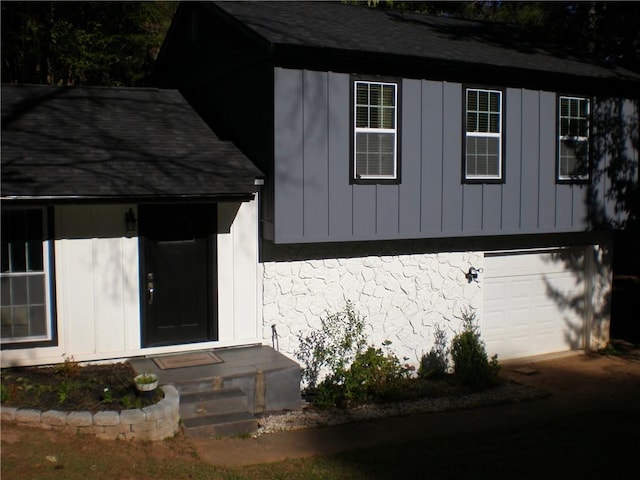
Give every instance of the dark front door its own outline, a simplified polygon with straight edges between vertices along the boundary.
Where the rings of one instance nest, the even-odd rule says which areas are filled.
[[[139,210],[139,224],[141,255],[140,269],[142,313],[142,327],[143,347],[199,342],[217,339],[215,272],[216,205],[140,205]]]

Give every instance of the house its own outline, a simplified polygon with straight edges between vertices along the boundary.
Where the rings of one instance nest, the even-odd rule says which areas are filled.
[[[255,236],[255,196],[263,173],[232,144],[217,138],[177,90],[87,87],[79,88],[4,85],[2,93],[2,366],[57,363],[69,358],[88,361],[181,351],[215,345],[220,346],[257,342],[259,338],[255,320],[256,300],[245,292],[257,288],[255,270],[257,255]],[[228,324],[218,322],[219,316],[231,320]]]
[[[395,354],[413,364],[432,346],[435,327],[456,331],[462,310],[475,309],[488,351],[502,359],[604,346],[608,340],[613,232],[634,217],[626,193],[637,186],[639,74],[531,45],[502,26],[323,2],[183,2],[179,7],[157,63],[154,81],[163,90],[147,90],[148,104],[132,106],[131,97],[104,115],[104,137],[121,127],[121,148],[93,146],[103,135],[79,133],[86,124],[79,98],[66,116],[53,106],[51,132],[27,147],[54,154],[56,169],[46,170],[19,152],[5,161],[5,88],[3,92],[3,220],[38,224],[44,252],[39,274],[50,287],[41,296],[51,312],[37,338],[6,337],[3,299],[3,363],[49,363],[71,354],[78,360],[93,360],[262,343],[294,357],[299,333],[317,327],[323,314],[342,309],[348,299],[366,319],[369,339],[378,344],[389,339]],[[174,330],[174,320],[187,306],[196,325]],[[172,261],[185,253],[190,262],[162,270],[162,258]],[[92,88],[60,95],[92,96]],[[15,274],[3,266],[3,287]],[[171,295],[161,306],[167,276]],[[26,130],[46,132],[38,125],[25,125]],[[26,234],[17,243],[31,248]],[[22,118],[19,100],[14,122]],[[122,96],[138,95],[124,88]]]

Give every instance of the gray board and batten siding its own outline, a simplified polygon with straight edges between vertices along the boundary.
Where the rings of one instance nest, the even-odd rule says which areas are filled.
[[[604,175],[592,175],[591,184],[556,182],[556,92],[505,88],[504,183],[471,184],[462,182],[462,120],[463,84],[406,78],[401,80],[400,184],[394,185],[365,185],[350,183],[350,75],[341,73],[274,68],[274,147],[273,196],[263,200],[273,202],[274,219],[265,219],[265,237],[277,243],[329,242],[577,232],[591,229],[589,208],[597,208],[618,221],[625,212],[616,212],[614,201],[608,198],[609,185]],[[637,113],[634,101],[623,101],[623,114],[637,125]],[[627,141],[627,154],[637,165],[638,154]],[[602,153],[596,164],[601,168],[609,161]]]

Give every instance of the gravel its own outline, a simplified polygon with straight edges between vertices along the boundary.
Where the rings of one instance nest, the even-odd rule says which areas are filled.
[[[256,436],[272,433],[336,425],[394,416],[400,416],[418,413],[437,412],[452,410],[473,408],[504,403],[512,403],[530,400],[543,397],[547,395],[539,390],[514,383],[508,383],[491,389],[471,394],[436,398],[427,398],[414,401],[385,404],[376,404],[364,405],[348,409],[318,409],[307,403],[303,403],[302,409],[264,416],[259,419]]]

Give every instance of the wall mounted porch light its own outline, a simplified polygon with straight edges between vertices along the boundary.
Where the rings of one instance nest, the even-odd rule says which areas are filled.
[[[125,219],[126,231],[129,232],[134,232],[136,228],[137,220],[133,211],[132,208],[128,208],[130,209],[125,213]]]
[[[478,269],[472,266],[471,266],[468,271],[465,275],[469,283],[475,282],[479,283],[479,274],[482,273],[482,268]]]

